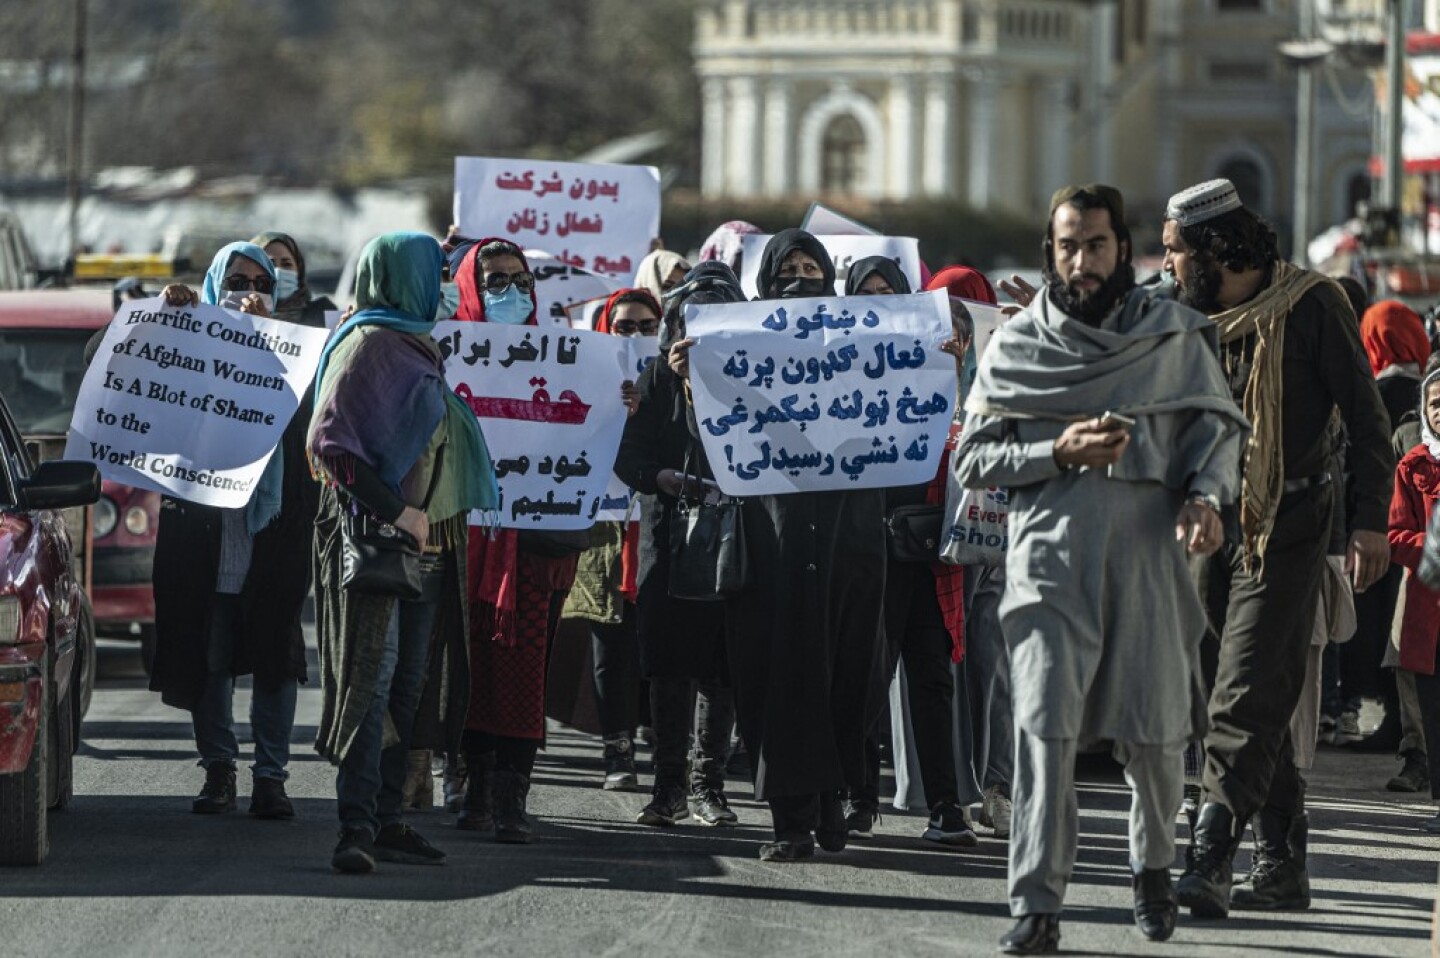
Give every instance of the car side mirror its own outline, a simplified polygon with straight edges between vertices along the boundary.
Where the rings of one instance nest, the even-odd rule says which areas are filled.
[[[101,489],[101,478],[95,463],[69,460],[52,460],[39,464],[30,478],[19,484],[19,507],[30,510],[55,509],[92,504],[98,500]]]

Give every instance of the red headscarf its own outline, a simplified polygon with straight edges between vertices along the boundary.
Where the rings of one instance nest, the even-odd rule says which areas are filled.
[[[654,311],[657,321],[663,317],[663,311],[659,303],[648,289],[637,287],[620,289],[608,297],[593,327],[596,333],[612,334],[612,314],[622,297],[628,302],[637,301]]]
[[[500,237],[489,237],[476,242],[462,257],[457,273],[452,277],[457,285],[460,300],[455,320],[486,322],[483,299],[483,291],[479,277],[479,255],[482,248],[491,242],[502,242],[515,247],[513,254],[519,259],[525,272],[532,272],[522,250],[511,241]],[[532,305],[531,314],[524,325],[537,325],[538,299],[533,285],[528,295]]]
[[[983,274],[973,268],[962,266],[949,266],[933,275],[924,286],[925,291],[947,289],[950,295],[998,306],[998,298],[991,284]]]
[[[1415,364],[1418,372],[1423,370],[1431,352],[1430,344],[1425,332],[1423,321],[1415,311],[1397,300],[1383,300],[1372,305],[1365,311],[1360,328],[1362,342],[1374,374],[1378,375],[1390,365]]]

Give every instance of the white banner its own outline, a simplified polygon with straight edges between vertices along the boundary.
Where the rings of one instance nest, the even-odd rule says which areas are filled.
[[[596,521],[605,500],[626,415],[620,389],[633,363],[630,344],[623,337],[543,327],[448,321],[436,324],[433,334],[445,359],[447,382],[477,416],[495,466],[500,493],[501,527],[543,529],[586,529]],[[471,521],[483,521],[477,512]]]
[[[456,157],[455,166],[454,221],[462,235],[475,238],[502,236],[523,247],[545,250],[565,264],[630,282],[660,228],[660,180],[657,168],[631,165],[566,163],[519,159]]]
[[[550,254],[539,250],[525,250],[526,259],[536,279],[537,321],[540,325],[578,326],[572,319],[576,306],[599,299],[601,303],[624,285],[615,278],[596,274],[561,261]]]
[[[911,485],[929,481],[935,474],[954,411],[956,376],[953,358],[938,349],[950,332],[948,300],[944,290],[922,294],[770,301],[685,307],[687,329],[696,341],[690,352],[690,380],[702,442],[722,492],[734,496]]]
[[[245,505],[315,373],[329,331],[207,306],[169,307],[159,297],[126,303],[111,323],[79,390],[64,457],[95,462],[104,478],[210,506],[236,508]]]
[[[836,295],[844,295],[846,275],[851,264],[860,259],[872,256],[887,256],[895,261],[909,281],[913,290],[918,291],[922,288],[918,242],[916,238],[858,234],[835,235],[817,235],[816,238],[828,251],[836,267]],[[747,296],[754,297],[759,295],[757,280],[762,253],[771,236],[760,234],[750,234],[742,237],[743,251],[741,285]]]
[[[974,323],[973,340],[974,355],[977,363],[983,356],[995,332],[1008,318],[1001,307],[967,299],[962,300]]]
[[[801,225],[801,229],[816,235],[826,234],[833,235],[864,235],[875,236],[880,234],[875,230],[819,203],[813,201]]]

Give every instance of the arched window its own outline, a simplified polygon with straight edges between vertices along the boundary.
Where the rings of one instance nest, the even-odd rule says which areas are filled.
[[[1220,167],[1219,176],[1231,181],[1244,205],[1250,209],[1263,212],[1265,201],[1265,175],[1259,164],[1254,160],[1247,157],[1235,157],[1228,160]]]
[[[865,166],[867,146],[864,132],[858,120],[852,114],[846,113],[835,117],[825,128],[822,143],[821,189],[826,192],[845,194],[859,193],[867,173]]]

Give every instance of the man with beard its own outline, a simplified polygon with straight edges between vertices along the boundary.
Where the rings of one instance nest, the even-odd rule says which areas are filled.
[[[1238,513],[1240,537],[1193,569],[1219,647],[1209,711],[1202,803],[1177,895],[1199,917],[1225,917],[1231,904],[1232,858],[1248,820],[1254,827],[1257,852],[1247,886],[1234,892],[1235,908],[1302,909],[1310,905],[1309,881],[1305,866],[1304,782],[1295,766],[1289,723],[1301,695],[1311,634],[1331,528],[1335,419],[1337,407],[1349,438],[1348,463],[1354,477],[1354,500],[1344,569],[1357,593],[1376,581],[1390,563],[1386,529],[1394,463],[1388,422],[1345,294],[1333,281],[1279,259],[1274,230],[1242,204],[1231,182],[1214,179],[1171,197],[1164,222],[1165,269],[1177,279],[1180,301],[1210,315],[1218,333],[1227,385],[1253,427],[1245,454]]]
[[[1010,537],[1000,618],[1011,658],[1016,746],[1009,868],[1010,906],[1019,923],[1000,942],[1007,953],[1034,954],[1058,950],[1060,909],[1076,855],[1078,815],[1073,766],[1080,745],[1108,740],[1133,792],[1129,830],[1135,922],[1147,939],[1166,940],[1173,932],[1177,909],[1168,869],[1174,855],[1173,820],[1183,789],[1182,751],[1201,730],[1203,703],[1197,675],[1205,613],[1188,571],[1187,555],[1209,554],[1223,541],[1219,509],[1237,493],[1240,452],[1246,425],[1222,377],[1213,328],[1204,315],[1179,305],[1157,288],[1136,288],[1121,194],[1109,186],[1064,187],[1052,198],[1044,292],[996,332],[980,364],[957,457],[957,474],[968,487],[1002,486],[1010,490]]]

